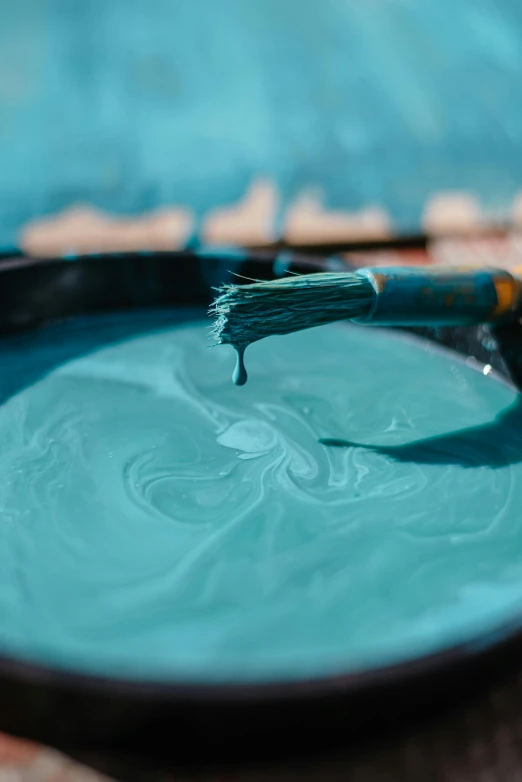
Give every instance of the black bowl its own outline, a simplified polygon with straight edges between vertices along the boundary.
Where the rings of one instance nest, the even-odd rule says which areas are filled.
[[[0,729],[48,744],[79,758],[111,758],[149,758],[154,765],[264,759],[346,745],[389,731],[442,708],[505,671],[522,649],[522,633],[517,622],[476,642],[401,664],[357,673],[297,682],[225,685],[128,681],[56,670],[0,654]],[[213,298],[212,288],[236,274],[267,280],[290,268],[286,256],[216,253],[170,253],[105,255],[38,261],[21,256],[0,261],[0,336],[74,316],[134,308],[190,306],[201,314]],[[490,365],[519,387],[521,382],[522,328],[517,322],[490,331],[485,328],[417,330],[423,336]],[[322,269],[320,259],[294,258],[290,267],[304,273]]]

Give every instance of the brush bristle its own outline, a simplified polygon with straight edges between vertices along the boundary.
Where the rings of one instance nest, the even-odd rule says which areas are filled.
[[[232,284],[223,285],[209,312],[215,319],[211,333],[216,343],[227,343],[242,347],[271,335],[282,335],[336,321],[365,316],[371,309],[375,294],[373,287],[366,277],[357,273],[346,272],[288,276],[279,280],[238,285]]]

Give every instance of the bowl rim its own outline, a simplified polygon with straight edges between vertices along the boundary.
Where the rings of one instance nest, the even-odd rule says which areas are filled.
[[[322,698],[337,694],[347,695],[376,690],[391,684],[400,685],[412,684],[434,674],[462,668],[471,662],[488,659],[498,652],[502,656],[514,643],[519,649],[522,644],[522,606],[512,619],[465,641],[431,653],[421,654],[390,664],[376,664],[369,667],[295,679],[218,681],[169,677],[142,678],[138,675],[122,677],[112,673],[102,674],[65,666],[42,663],[29,656],[0,649],[0,680],[13,679],[40,686],[127,696],[156,701],[203,702],[225,702],[304,700]],[[72,261],[83,264],[96,260],[106,263],[112,261],[164,259],[216,261],[220,264],[243,262],[258,264],[275,263],[283,257],[288,263],[288,253],[211,248],[179,251],[106,253],[38,259],[29,257],[20,252],[4,254],[0,259],[0,274],[46,268],[69,269]],[[296,268],[300,263],[308,270],[321,268],[322,259],[311,257],[296,257]],[[452,350],[462,356],[471,354],[443,345],[444,350]],[[0,339],[8,332],[0,331]]]

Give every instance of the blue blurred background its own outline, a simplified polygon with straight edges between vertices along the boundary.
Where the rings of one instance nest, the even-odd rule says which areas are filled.
[[[138,215],[158,207],[183,207],[189,217],[184,234],[205,233],[205,221],[215,208],[241,202],[253,185],[256,207],[270,227],[252,232],[252,243],[284,236],[289,212],[301,204],[312,221],[315,204],[361,220],[361,235],[383,232],[406,234],[422,230],[432,196],[449,191],[477,199],[480,221],[501,225],[512,221],[518,192],[522,187],[522,3],[517,0],[223,0],[1,0],[0,5],[0,246],[14,245],[30,222],[77,204],[91,205],[113,215]],[[364,209],[376,214],[365,222]]]

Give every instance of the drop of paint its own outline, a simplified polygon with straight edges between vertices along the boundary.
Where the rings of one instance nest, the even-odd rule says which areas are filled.
[[[244,357],[245,347],[235,347],[236,353],[236,364],[233,372],[232,379],[235,385],[240,386],[244,385],[247,381],[248,377],[244,362]]]

